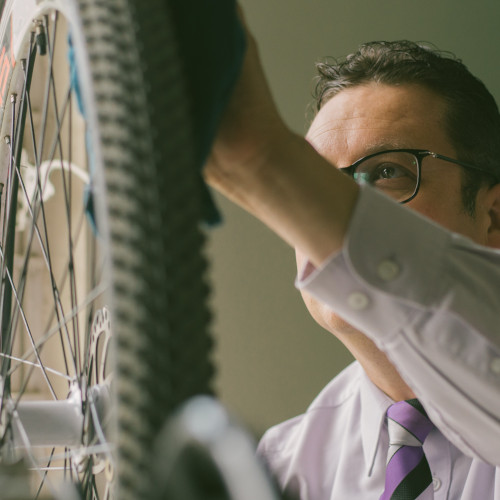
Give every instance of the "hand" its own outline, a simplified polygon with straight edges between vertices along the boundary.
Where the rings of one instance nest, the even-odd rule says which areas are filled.
[[[223,117],[211,155],[204,169],[204,174],[208,183],[237,203],[242,204],[243,199],[248,197],[247,189],[251,189],[252,179],[264,166],[269,164],[270,158],[279,154],[278,150],[280,146],[285,144],[288,138],[293,135],[284,124],[277,110],[265,78],[254,38],[246,27],[241,10],[239,12],[246,31],[247,47],[240,77]]]

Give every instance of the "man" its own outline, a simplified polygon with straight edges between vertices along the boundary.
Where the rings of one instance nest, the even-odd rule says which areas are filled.
[[[460,66],[409,43],[368,45],[340,67],[322,67],[318,112],[304,141],[289,131],[278,116],[263,77],[251,36],[242,75],[223,121],[206,173],[209,182],[265,223],[296,248],[299,274],[297,282],[312,316],[346,345],[358,361],[330,383],[305,414],[268,431],[259,449],[282,486],[305,499],[378,499],[384,490],[388,436],[386,412],[393,402],[419,399],[436,428],[425,438],[423,449],[433,477],[433,485],[424,485],[419,498],[500,499],[500,355],[500,251],[500,219],[500,115],[488,91]]]

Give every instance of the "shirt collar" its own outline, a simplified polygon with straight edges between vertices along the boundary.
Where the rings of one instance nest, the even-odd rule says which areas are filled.
[[[385,418],[387,409],[394,401],[374,385],[368,377],[363,371],[361,379],[361,388],[360,392],[361,402],[361,434],[365,463],[369,477],[371,475],[377,454],[380,447],[381,436],[382,432],[385,427]],[[387,450],[381,450],[383,454]]]

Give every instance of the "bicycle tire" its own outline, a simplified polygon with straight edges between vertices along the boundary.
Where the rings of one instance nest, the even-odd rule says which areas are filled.
[[[29,74],[30,56],[35,50],[43,52],[43,30],[48,41],[48,56],[53,58],[49,34],[55,11],[67,21],[76,58],[68,65],[70,73],[76,68],[78,86],[70,85],[71,99],[81,100],[86,126],[83,141],[89,159],[86,170],[93,186],[86,211],[92,222],[98,221],[94,246],[104,246],[103,270],[98,279],[105,281],[97,301],[86,296],[82,305],[70,302],[71,311],[84,312],[73,324],[85,326],[84,346],[89,349],[92,331],[113,326],[113,400],[117,406],[113,423],[113,467],[107,465],[108,480],[114,474],[114,496],[121,499],[148,498],[151,445],[166,415],[193,394],[211,393],[212,366],[208,356],[212,343],[207,332],[210,316],[206,302],[209,290],[205,282],[206,263],[202,254],[203,236],[200,227],[199,186],[190,152],[191,138],[188,104],[176,44],[166,5],[162,1],[118,0],[111,2],[92,0],[8,0],[4,5],[0,29],[5,56],[0,65],[7,64],[0,78],[3,103],[16,91],[22,98],[4,109],[1,117],[2,138],[10,127],[15,133],[0,148],[0,158],[10,158],[11,175],[4,163],[1,173],[10,192],[17,193],[16,179],[24,186],[22,170],[14,168],[21,163],[21,140],[30,130],[23,131],[25,115],[31,129],[30,91],[26,75],[21,62],[24,55]],[[16,371],[10,345],[20,315],[26,324],[24,309],[24,280],[21,285],[2,288],[2,376],[3,462],[10,452],[12,409],[17,410],[19,397],[13,405],[11,378]],[[17,210],[16,195],[11,194],[1,202],[6,221],[2,226],[6,243],[2,248],[2,269],[4,281],[14,274],[17,244],[13,228],[29,209]],[[93,353],[84,353],[80,371],[74,369],[69,378],[78,385],[85,426],[93,422],[91,399],[100,396],[92,392],[91,357],[104,354],[95,345]],[[99,491],[94,474],[85,469],[76,473],[70,446],[68,450],[69,475],[83,498],[113,497],[109,490]],[[69,256],[64,263],[69,275],[75,272],[71,223],[67,223]],[[39,186],[41,157],[37,159],[36,144],[31,152]],[[62,135],[64,116],[60,119],[55,105],[56,135]],[[50,295],[54,296],[54,269],[50,268]],[[40,19],[33,36],[30,19]],[[30,468],[39,467],[29,450]],[[66,400],[68,391],[53,396],[60,401]],[[31,224],[31,236],[39,230],[36,224]],[[54,299],[55,309],[63,309],[62,303]],[[77,168],[69,167],[69,176],[74,177]],[[49,242],[49,230],[39,240]],[[35,55],[35,77],[37,61],[47,56]],[[63,209],[69,195],[64,188]],[[110,323],[102,305],[110,309]],[[41,212],[46,203],[40,193]],[[79,339],[70,350],[78,351]],[[95,467],[95,463],[87,460],[87,468]],[[58,329],[67,321],[57,320]],[[72,286],[69,295],[78,295]],[[88,440],[89,431],[81,438]],[[23,381],[14,382],[23,388]],[[63,182],[65,168],[61,166]],[[77,447],[81,456],[81,442]]]

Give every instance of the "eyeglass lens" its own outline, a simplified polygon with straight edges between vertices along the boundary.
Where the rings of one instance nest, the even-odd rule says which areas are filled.
[[[407,152],[384,152],[377,155],[372,156],[360,162],[356,167],[353,176],[358,184],[369,184],[399,202],[404,202],[413,196],[417,187],[418,181],[418,161],[415,155]]]

